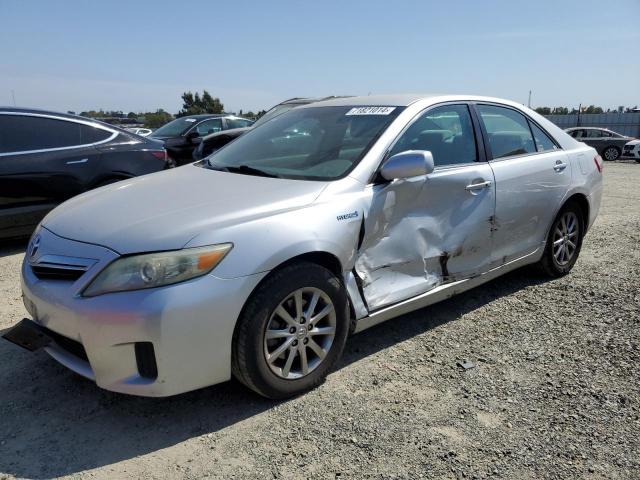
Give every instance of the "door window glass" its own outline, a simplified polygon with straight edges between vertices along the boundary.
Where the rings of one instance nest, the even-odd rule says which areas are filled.
[[[408,150],[424,150],[432,152],[435,166],[470,163],[478,160],[474,131],[469,111],[467,105],[447,105],[429,110],[414,122],[401,136],[390,151],[390,156]]]
[[[206,120],[202,122],[196,126],[196,130],[199,136],[205,136],[222,130],[222,121],[219,117],[215,119]]]
[[[583,137],[590,138],[601,138],[603,135],[601,130],[593,129],[589,129],[585,131],[586,135],[583,134]]]
[[[532,123],[530,123],[534,138],[538,153],[539,152],[543,152],[550,151],[558,149],[557,145],[553,142],[549,136],[536,125]]]
[[[579,129],[580,130],[575,130],[570,133],[571,136],[575,138],[582,138],[584,135],[584,131]]]
[[[69,121],[33,116],[11,115],[0,115],[0,153],[19,152],[76,146],[82,144],[81,133],[81,124]]]
[[[509,108],[486,105],[478,105],[478,109],[488,135],[490,148],[494,159],[523,154],[532,153],[536,151],[536,149],[528,122],[525,116]]]
[[[249,120],[232,118],[227,118],[226,120],[228,128],[230,129],[237,128],[242,128],[251,126],[254,122]]]

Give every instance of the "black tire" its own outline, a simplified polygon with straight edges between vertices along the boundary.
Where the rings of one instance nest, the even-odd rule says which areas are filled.
[[[342,354],[349,330],[349,314],[347,297],[342,283],[332,272],[321,266],[307,262],[299,262],[287,266],[272,273],[251,296],[244,307],[234,331],[232,351],[232,373],[242,383],[263,396],[274,399],[281,399],[294,396],[316,387],[323,382]],[[318,289],[325,293],[333,304],[335,313],[335,335],[326,355],[315,368],[301,378],[287,379],[273,372],[266,359],[266,331],[278,306],[300,288]]]
[[[605,160],[610,161],[614,161],[620,158],[621,152],[621,151],[618,147],[612,146],[607,146],[603,151],[602,158]]]
[[[568,274],[575,264],[579,256],[585,231],[585,228],[582,210],[577,202],[570,202],[563,207],[556,217],[549,231],[544,253],[537,265],[542,272],[551,277],[556,278]],[[569,214],[575,215],[577,226],[577,234],[575,238],[575,248],[569,260],[565,263],[560,262],[554,253],[554,243],[559,239],[558,232],[562,231],[562,221]]]

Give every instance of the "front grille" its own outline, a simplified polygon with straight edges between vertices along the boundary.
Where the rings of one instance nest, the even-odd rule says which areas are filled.
[[[40,279],[61,280],[75,281],[85,273],[86,268],[66,265],[39,264],[31,266],[33,272],[36,277]]]
[[[52,338],[56,345],[67,352],[87,362],[89,362],[87,354],[82,344],[77,341],[64,336],[44,327],[41,327],[47,335]]]

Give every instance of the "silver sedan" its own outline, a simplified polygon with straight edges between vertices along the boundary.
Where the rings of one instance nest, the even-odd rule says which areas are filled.
[[[349,334],[437,302],[529,263],[553,278],[569,273],[579,256],[583,238],[598,214],[602,188],[602,160],[593,148],[580,143],[533,111],[512,102],[486,97],[397,95],[336,99],[299,107],[261,125],[198,163],[100,188],[70,200],[51,212],[32,235],[22,269],[23,300],[32,319],[25,319],[4,336],[31,350],[43,347],[56,360],[108,390],[146,396],[168,396],[236,378],[262,395],[278,399],[294,395],[319,385],[339,359]]]

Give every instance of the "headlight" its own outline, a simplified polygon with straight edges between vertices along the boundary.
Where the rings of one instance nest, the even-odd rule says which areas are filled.
[[[139,255],[121,258],[107,266],[90,284],[83,292],[83,296],[94,296],[110,292],[137,290],[173,284],[201,276],[207,274],[215,268],[231,249],[233,245],[229,243],[210,246]]]

